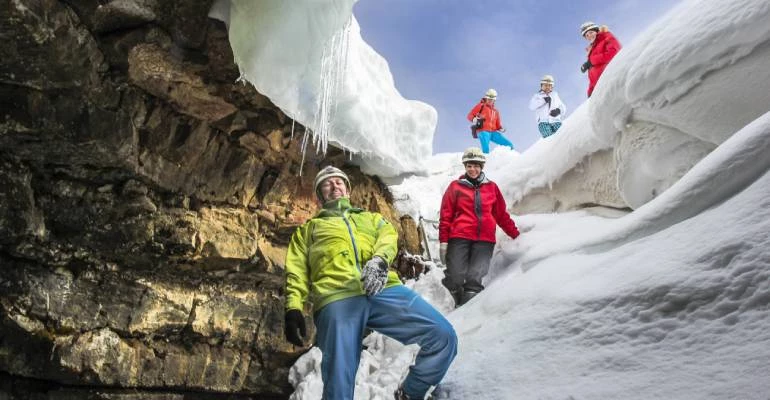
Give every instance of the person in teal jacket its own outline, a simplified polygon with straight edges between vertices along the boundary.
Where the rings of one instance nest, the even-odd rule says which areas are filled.
[[[307,300],[313,304],[313,318],[316,329],[316,343],[322,353],[323,400],[353,400],[356,374],[360,359],[363,338],[367,327],[407,345],[417,343],[421,348],[408,375],[395,394],[396,399],[421,399],[442,380],[457,352],[457,336],[451,324],[434,308],[416,293],[402,285],[395,270],[388,268],[396,257],[398,235],[394,227],[380,214],[352,207],[349,199],[350,181],[344,172],[330,165],[319,172],[314,181],[316,194],[323,207],[319,213],[296,230],[289,244],[286,260],[286,297],[285,336],[290,343],[302,347],[307,332],[302,311]]]

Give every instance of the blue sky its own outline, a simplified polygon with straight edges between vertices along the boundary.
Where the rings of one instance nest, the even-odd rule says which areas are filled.
[[[540,138],[533,113],[527,108],[529,99],[539,88],[539,81],[543,74],[555,75],[555,88],[571,113],[586,99],[587,77],[578,70],[585,59],[586,41],[579,35],[579,25],[588,20],[607,25],[624,46],[678,2],[669,0],[622,0],[618,1],[576,0],[571,1],[497,0],[462,1],[458,0],[358,0],[353,11],[360,24],[363,39],[388,60],[397,88],[404,97],[426,102],[437,108],[439,119],[433,146],[433,152],[459,152],[470,146],[479,144],[471,136],[465,116],[490,86],[498,91],[497,105],[507,136],[519,151],[523,151]]]

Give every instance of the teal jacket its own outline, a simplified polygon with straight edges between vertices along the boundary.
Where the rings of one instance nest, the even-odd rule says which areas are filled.
[[[366,262],[374,256],[382,257],[390,266],[396,257],[398,234],[394,227],[378,213],[368,212],[351,206],[348,198],[343,198],[333,201],[327,202],[319,213],[296,230],[291,239],[286,258],[286,309],[302,309],[309,297],[316,312],[329,303],[346,298],[365,294],[361,281],[361,271]],[[396,272],[391,269],[388,273],[387,287],[401,284]]]

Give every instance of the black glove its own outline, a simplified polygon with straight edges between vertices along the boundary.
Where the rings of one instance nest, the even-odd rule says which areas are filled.
[[[550,115],[551,117],[555,117],[559,115],[560,115],[561,112],[559,108],[556,108],[550,111]]]
[[[584,73],[593,66],[592,65],[590,61],[591,60],[587,61],[583,64],[582,63],[581,69],[580,67],[582,73]]]
[[[285,315],[285,334],[287,341],[288,341],[296,346],[302,347],[304,346],[303,339],[306,335],[306,326],[304,317],[301,311],[294,309],[287,311]]]
[[[551,97],[549,96],[544,96],[543,98],[546,103],[550,106],[551,101]]]

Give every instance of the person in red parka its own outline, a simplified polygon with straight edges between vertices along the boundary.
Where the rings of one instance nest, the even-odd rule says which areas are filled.
[[[477,128],[476,133],[480,142],[483,153],[489,153],[490,145],[490,141],[495,143],[501,145],[514,149],[513,143],[502,134],[505,130],[501,123],[499,112],[495,107],[497,91],[491,88],[484,94],[486,95],[471,109],[467,116],[468,121],[472,121]]]
[[[601,75],[608,64],[621,48],[620,43],[608,29],[607,26],[599,26],[592,22],[588,21],[581,25],[581,35],[591,43],[587,48],[587,60],[581,67],[581,73],[588,71],[589,85],[587,93],[589,98],[590,97]]]
[[[507,235],[514,239],[519,236],[519,231],[507,211],[505,201],[497,185],[488,179],[482,171],[486,160],[484,153],[479,148],[471,147],[464,152],[462,159],[466,172],[456,180],[452,181],[443,195],[440,212],[439,235],[441,261],[446,265],[446,276],[442,282],[455,299],[456,307],[464,304],[484,289],[482,279],[487,274],[496,240],[496,226],[500,226]]]

